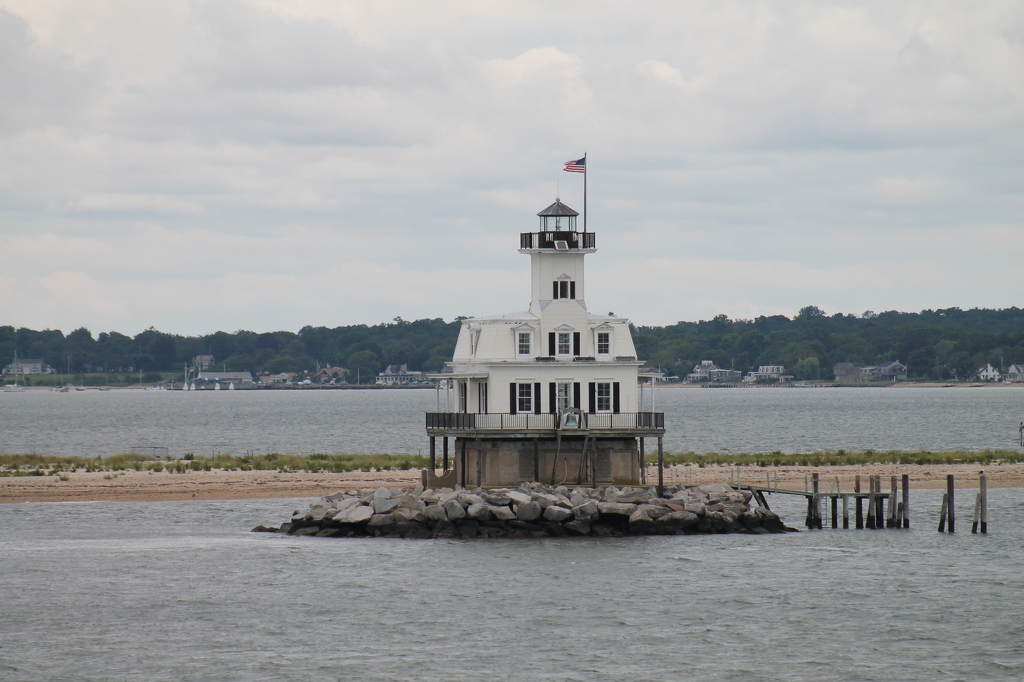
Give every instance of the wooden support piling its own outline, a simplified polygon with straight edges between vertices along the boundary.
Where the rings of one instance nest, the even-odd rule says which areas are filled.
[[[894,474],[890,476],[891,481],[887,524],[888,529],[897,527],[897,478]]]
[[[954,476],[950,473],[947,477],[947,504],[948,532],[951,533],[955,532],[955,513],[954,496],[955,498]]]
[[[834,529],[838,528],[838,495],[831,496],[831,512],[832,516],[831,523],[831,527]]]
[[[876,503],[877,504],[876,515],[876,529],[880,529],[884,528],[885,506],[886,496],[881,493],[881,475],[875,475],[875,481]]]
[[[646,465],[645,458],[645,437],[639,437],[639,452],[640,474],[640,480],[642,485],[647,485]]]
[[[909,474],[903,474],[901,479],[902,491],[903,516],[902,518],[903,522],[902,527],[905,529],[909,529],[910,525],[909,504]]]
[[[938,532],[943,533],[946,529],[946,522],[948,503],[948,493],[943,493],[942,504],[941,502],[940,518],[938,528]]]
[[[861,492],[861,476],[857,475],[855,478],[855,483],[854,492],[859,494],[855,496],[855,505],[856,509],[855,514],[855,527],[858,529],[864,529],[863,500],[859,495]]]
[[[818,473],[812,474],[813,512],[812,522],[815,529],[822,529],[821,510],[821,499],[819,495],[820,487],[820,477]]]
[[[871,529],[875,529],[876,525],[875,483],[873,474],[868,480],[869,486],[869,494],[867,508],[867,513],[866,528]]]
[[[981,508],[980,513],[981,521],[980,526],[982,534],[987,534],[987,479],[986,474],[982,471],[979,475],[979,486],[980,504]]]
[[[436,436],[430,436],[429,441],[429,466],[431,475],[436,473]]]
[[[663,445],[663,437],[659,435],[657,439],[658,445],[658,493],[659,497],[664,497],[664,468]]]
[[[849,497],[846,493],[842,496],[843,504],[843,529],[849,529],[850,526],[849,511],[848,503]]]
[[[980,517],[981,501],[981,492],[977,493],[974,508],[974,512],[972,520],[971,533],[976,534],[978,529],[978,525]]]
[[[449,439],[447,436],[443,438],[443,472],[446,473],[449,471],[449,467],[448,444]]]

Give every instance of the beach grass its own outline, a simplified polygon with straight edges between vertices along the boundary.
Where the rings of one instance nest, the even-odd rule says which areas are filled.
[[[123,453],[109,456],[92,458],[53,456],[34,454],[0,454],[0,476],[57,476],[63,477],[79,471],[94,472],[125,472],[129,470],[186,474],[199,471],[246,471],[334,473],[406,470],[428,467],[428,458],[418,455],[394,454],[330,454],[322,453],[303,455],[272,453],[260,455],[242,455],[220,454],[208,457],[190,454],[178,459],[157,459],[141,454]],[[916,464],[920,465],[1024,463],[1024,453],[1012,450],[950,451],[878,451],[874,450],[850,451],[841,450],[809,453],[784,453],[777,451],[766,453],[665,453],[664,465],[785,467],[790,466],[835,466],[885,464]],[[647,465],[657,465],[657,456],[649,453],[646,458]]]

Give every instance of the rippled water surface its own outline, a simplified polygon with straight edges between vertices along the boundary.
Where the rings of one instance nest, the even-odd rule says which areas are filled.
[[[914,525],[910,530],[828,530],[778,536],[718,536],[450,541],[300,538],[245,532],[257,523],[279,523],[308,500],[132,503],[0,504],[0,680],[705,680],[1019,680],[1024,678],[1024,549],[1024,490],[991,489],[990,536],[935,533],[938,491],[913,491]],[[790,523],[799,521],[800,508],[772,501]],[[961,528],[970,514],[960,509]]]
[[[309,453],[426,453],[424,413],[438,409],[434,390],[201,391],[197,392],[123,390],[60,393],[34,390],[21,393],[0,393],[0,452],[96,456],[125,452],[136,446],[165,446],[171,455],[256,452]],[[669,451],[722,452],[808,452],[825,449],[934,450],[1003,448],[1020,450],[1017,427],[1024,418],[1024,388],[971,388],[684,389],[667,388],[656,390],[655,409],[666,414],[665,448]]]

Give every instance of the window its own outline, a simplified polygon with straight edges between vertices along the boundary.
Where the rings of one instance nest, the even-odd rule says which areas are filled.
[[[553,282],[553,299],[575,299],[576,297],[575,282],[567,280],[558,280]]]
[[[533,405],[532,401],[533,395],[533,385],[529,383],[521,383],[517,385],[517,411],[520,413],[529,413],[533,411]]]
[[[610,332],[598,332],[597,337],[597,349],[596,351],[598,355],[606,355],[610,354],[611,348]]]
[[[459,381],[458,387],[459,412],[465,413],[467,412],[468,392],[468,383]]]
[[[572,382],[558,382],[556,385],[556,409],[561,410],[568,409],[573,407],[573,386]]]
[[[480,383],[478,389],[478,412],[484,414],[488,412],[488,383]]]
[[[517,355],[529,357],[531,354],[531,334],[528,332],[517,332]]]
[[[563,356],[567,356],[571,354],[571,333],[567,332],[557,332],[557,355]]]
[[[596,404],[595,408],[596,412],[612,412],[612,386],[611,382],[597,382],[596,387]]]

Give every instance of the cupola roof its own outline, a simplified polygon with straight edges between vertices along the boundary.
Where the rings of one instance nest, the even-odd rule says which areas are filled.
[[[579,213],[562,203],[557,197],[556,201],[536,215],[543,217],[567,217],[578,216]]]

